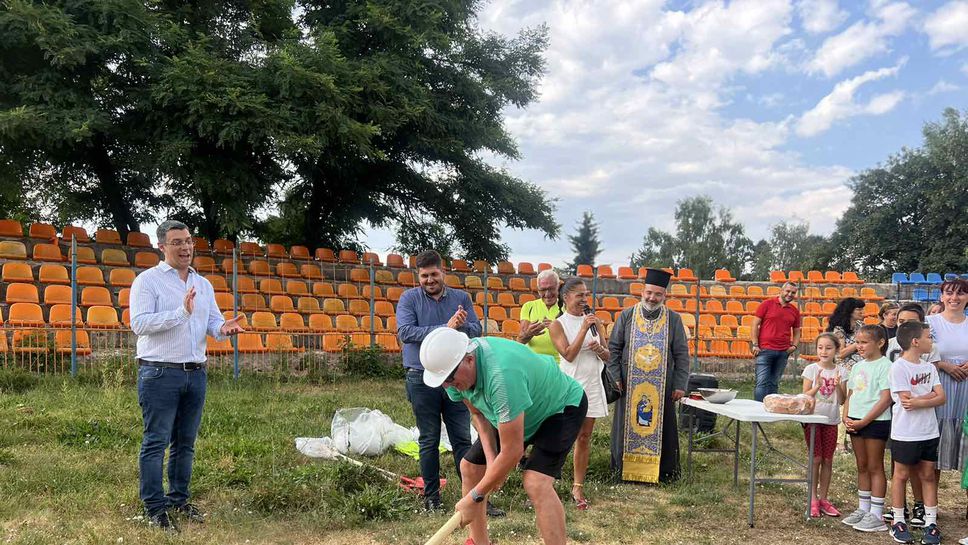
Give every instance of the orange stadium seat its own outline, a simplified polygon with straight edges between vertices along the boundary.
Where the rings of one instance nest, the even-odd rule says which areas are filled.
[[[340,251],[338,257],[340,263],[353,264],[360,264],[360,259],[357,253],[352,250],[345,249]]]
[[[634,296],[639,296],[640,298],[644,289],[644,284],[639,282],[633,282],[629,284],[629,293]]]
[[[300,273],[301,277],[310,280],[321,280],[323,277],[322,273],[320,269],[317,265],[309,264],[304,264],[300,266]]]
[[[71,289],[69,286],[59,285],[48,285],[44,291],[44,302],[46,305],[61,304],[71,304]],[[7,303],[11,302],[9,298],[10,294],[10,287],[8,287]],[[36,288],[34,288],[34,293],[36,297]],[[36,300],[31,302],[37,302]]]
[[[469,290],[483,290],[484,287],[481,281],[481,278],[473,275],[467,275],[464,280],[464,287]]]
[[[523,305],[526,303],[538,299],[535,295],[531,293],[522,293],[518,298],[518,304]]]
[[[33,238],[42,239],[52,241],[56,241],[57,235],[57,230],[53,225],[45,223],[34,223],[30,225],[28,232],[28,237]]]
[[[132,231],[128,233],[126,238],[127,246],[145,248],[150,248],[151,244],[149,236],[147,234],[140,232]]]
[[[48,353],[48,336],[46,331],[37,329],[19,329],[13,331],[12,346],[13,353]]]
[[[866,303],[864,309],[864,315],[869,317],[872,316],[877,316],[879,312],[879,305],[875,303]]]
[[[684,310],[683,301],[682,299],[673,298],[669,298],[666,302],[667,309],[677,312],[681,312]]]
[[[841,274],[837,271],[826,271],[824,274],[824,278],[827,283],[842,283],[842,278]]]
[[[528,262],[519,262],[518,267],[518,274],[525,275],[535,275],[536,272],[532,263]]]
[[[489,305],[487,313],[489,319],[492,319],[499,323],[509,318],[508,317],[507,312],[505,308],[500,306],[495,305],[490,307]]]
[[[719,325],[733,329],[739,328],[739,324],[736,315],[730,314],[726,314],[720,317]],[[745,311],[744,311],[739,314],[745,314]],[[728,307],[726,311],[729,311]]]
[[[388,285],[394,285],[397,283],[392,272],[388,270],[382,269],[378,269],[374,271],[375,282],[379,284]]]
[[[42,310],[39,304],[35,303],[13,303],[8,310],[7,324],[12,326],[27,327],[43,327],[45,323]]]
[[[215,292],[227,292],[231,291],[228,285],[226,278],[222,276],[214,275],[205,275],[205,277],[209,282],[212,286]]]
[[[501,322],[501,331],[506,338],[514,339],[519,335],[521,330],[519,321],[514,319],[508,319]]]
[[[724,309],[722,303],[718,300],[714,299],[707,302],[703,311],[710,314],[720,314],[724,313]]]
[[[40,266],[40,271],[37,275],[41,283],[46,284],[71,284],[71,279],[67,272],[67,267],[60,265],[53,265],[49,263],[46,263]]]
[[[597,273],[599,278],[608,279],[613,279],[616,277],[610,265],[601,265],[597,267]]]
[[[795,283],[802,282],[806,282],[806,278],[803,272],[798,270],[790,270],[787,276],[788,281]]]
[[[237,345],[239,353],[263,353],[267,352],[262,340],[262,336],[257,333],[242,333],[237,336]]]
[[[291,335],[283,333],[268,333],[266,336],[266,350],[272,352],[300,352],[305,349],[300,348],[293,345],[293,339]]]
[[[725,312],[729,314],[741,315],[746,313],[744,306],[742,302],[738,301],[731,300],[726,302],[725,308]]]
[[[865,282],[859,278],[856,272],[850,271],[846,271],[842,273],[842,282],[849,284],[862,284]]]
[[[246,241],[240,242],[239,251],[240,255],[245,256],[256,256],[261,257],[265,255],[264,249],[258,244],[254,242]]]
[[[238,276],[236,284],[236,291],[240,293],[258,293],[258,290],[253,279],[249,277],[245,276]]]
[[[85,266],[83,267],[78,267],[76,273],[76,280],[78,285],[87,286],[101,286],[105,285],[103,274],[101,269],[97,267]]]
[[[288,280],[286,283],[286,293],[293,296],[306,296],[310,295],[307,284],[301,280]]]
[[[305,297],[299,297],[297,301],[297,309],[299,313],[308,314],[321,313],[322,311],[317,298],[303,296]]]
[[[486,298],[484,292],[479,292],[474,295],[474,300],[476,304],[481,305],[485,305],[485,299],[488,305],[492,305],[496,304],[495,296],[493,292],[488,292]]]
[[[528,286],[525,283],[524,279],[517,277],[511,277],[508,282],[508,289],[519,292],[525,292],[529,290]]]
[[[497,304],[509,309],[512,307],[517,306],[513,293],[507,292],[502,292],[497,294],[496,300],[496,304]]]
[[[67,304],[59,304],[51,306],[48,323],[52,327],[58,328],[67,327],[71,327],[71,305]],[[75,307],[75,321],[77,327],[85,327],[81,313],[80,307]]]
[[[841,296],[840,290],[835,287],[828,287],[823,289],[823,298],[826,299],[839,300]]]
[[[686,268],[680,268],[677,274],[678,280],[682,282],[694,282],[698,280],[698,279],[692,269]]]
[[[213,258],[208,256],[194,256],[192,266],[198,273],[217,273],[218,268]]]
[[[54,262],[59,263],[64,261],[64,257],[58,245],[45,243],[39,243],[34,245],[32,254],[34,261],[49,262]]]
[[[822,296],[819,288],[815,286],[808,286],[803,288],[803,293],[800,299],[818,299],[822,298]]]
[[[757,310],[761,303],[760,301],[748,301],[745,306],[746,313],[751,314],[755,314],[756,310]]]
[[[763,288],[759,286],[749,286],[747,289],[747,297],[754,299],[761,299],[765,297]]]
[[[32,283],[34,280],[32,269],[29,264],[16,262],[8,262],[3,264],[2,271],[0,278],[4,283],[14,283],[19,282]]]
[[[124,327],[130,328],[130,309],[126,308],[122,310],[121,318],[121,322]]]
[[[272,276],[272,271],[267,261],[261,260],[251,260],[248,265],[248,271],[250,275],[257,276]]]
[[[387,266],[391,268],[406,268],[402,255],[396,254],[391,253],[387,255]]]
[[[97,262],[93,248],[85,246],[78,246],[76,260],[78,264],[84,264],[95,265]],[[72,262],[73,254],[70,249],[68,252],[67,262]]]
[[[346,309],[342,300],[334,298],[327,298],[323,300],[322,310],[327,314],[335,315],[346,314]]]
[[[113,329],[121,327],[121,323],[118,318],[117,310],[112,306],[92,306],[87,310],[86,325],[90,328],[96,328]]]
[[[877,294],[874,288],[869,287],[865,287],[860,289],[860,298],[861,298],[867,301],[880,301],[885,299]]]
[[[118,293],[118,307],[123,308],[128,308],[130,305],[130,288],[122,288]]]
[[[283,245],[275,243],[270,243],[266,245],[266,255],[268,258],[279,259],[289,259],[289,255],[286,249]]]
[[[293,304],[292,298],[287,295],[272,295],[270,302],[270,309],[274,312],[278,313],[285,312],[296,312],[296,309]]]
[[[23,283],[13,283],[7,285],[5,301],[9,304],[21,302],[32,303],[39,303],[39,296],[37,288],[33,284]],[[68,287],[68,292],[70,291]]]
[[[395,304],[399,300],[403,293],[404,289],[400,287],[389,287],[386,292],[386,296],[389,301]]]
[[[234,242],[224,239],[214,239],[212,246],[214,253],[219,254],[226,255],[231,254],[235,248]]]
[[[358,289],[356,285],[352,284],[340,283],[337,289],[338,296],[344,299],[350,300],[355,299],[362,299]]]
[[[0,222],[0,236],[9,237],[23,237],[23,229],[21,224],[19,221],[10,219],[2,219]]]
[[[274,314],[270,312],[260,311],[253,312],[250,318],[250,328],[254,331],[275,331],[279,329]]]
[[[538,269],[537,269],[539,273],[545,270],[549,270],[553,269],[552,265],[549,263],[542,262],[538,264]]]
[[[216,340],[216,339],[208,335],[206,345],[206,354],[213,356],[232,354],[234,350],[231,339]]]
[[[847,297],[851,297],[858,298],[859,296],[858,291],[853,287],[844,287],[841,291],[841,296],[846,298]]]
[[[460,272],[465,273],[472,272],[471,269],[466,260],[457,259],[453,259],[451,267],[455,272]]]
[[[209,253],[212,251],[207,238],[196,236],[192,237],[195,245],[193,250],[197,253],[202,252]]]
[[[457,288],[459,289],[464,287],[460,279],[457,275],[449,274],[444,276],[445,285],[452,288]]]
[[[95,231],[94,239],[97,244],[121,245],[123,244],[119,232],[111,229],[99,229]]]
[[[108,306],[113,306],[113,302],[111,294],[106,287],[92,286],[81,289],[81,300],[80,304],[83,306],[93,306],[97,305]]]
[[[336,315],[335,326],[335,330],[342,332],[353,332],[361,330],[356,317],[351,315],[344,314]]]
[[[488,290],[499,291],[503,291],[507,289],[504,285],[502,279],[498,276],[489,276],[487,279],[487,284]]]
[[[299,245],[295,245],[290,248],[290,258],[294,260],[311,260],[312,258],[308,248],[305,246]]]
[[[407,271],[400,271],[397,276],[397,284],[406,287],[412,287],[416,286],[418,282],[413,272]]]
[[[746,290],[743,286],[735,285],[730,287],[729,292],[729,297],[735,299],[744,299],[748,298]]]
[[[76,239],[77,243],[90,243],[91,241],[88,233],[85,228],[71,225],[68,225],[63,228],[61,236],[61,240],[65,243],[70,243],[72,239]]]
[[[350,270],[349,277],[349,282],[364,283],[369,283],[370,279],[369,270],[362,268],[355,268]]]
[[[129,267],[130,265],[127,255],[123,250],[115,249],[106,249],[102,251],[101,258],[101,264],[116,267]]]
[[[27,253],[25,245],[21,242],[17,241],[9,241],[5,240],[0,242],[0,259],[8,259],[27,260]]]
[[[360,318],[360,327],[363,331],[377,333],[381,333],[386,331],[382,318],[375,315],[372,321],[368,315],[366,315]]]
[[[92,354],[89,332],[81,330],[75,332],[73,348],[72,347],[72,336],[71,331],[57,331],[54,336],[55,340],[55,349],[58,354],[68,354],[75,353],[79,356],[87,356]]]
[[[295,264],[288,262],[281,262],[276,264],[276,275],[280,277],[287,278],[299,278],[301,275]]]
[[[315,252],[315,256],[316,260],[323,262],[331,263],[335,263],[337,259],[333,249],[327,248],[317,248]]]
[[[618,300],[616,297],[603,297],[602,300],[601,308],[605,310],[612,311],[622,310]]]
[[[380,286],[374,286],[372,290],[369,285],[363,285],[361,292],[361,297],[366,300],[370,300],[371,298],[376,301],[385,300]]]
[[[370,307],[369,302],[361,299],[355,299],[349,301],[348,307],[348,311],[352,314],[356,316],[361,316],[370,314]]]
[[[131,269],[116,268],[111,270],[109,274],[109,284],[114,287],[130,287],[135,279],[135,272]]]
[[[332,284],[327,282],[314,282],[312,290],[312,294],[317,297],[327,298],[328,297],[334,297],[336,293]]]
[[[242,294],[241,305],[242,310],[248,312],[269,310],[264,298],[261,294],[245,293],[247,294]]]
[[[505,261],[499,261],[497,265],[497,273],[503,275],[512,275],[516,274],[514,266],[511,262]]]
[[[584,264],[578,264],[576,270],[576,276],[583,278],[594,278],[594,271],[591,265]]]
[[[370,252],[364,252],[361,261],[364,265],[369,265],[371,264],[375,267],[381,267],[382,263],[379,257],[376,253]]]
[[[263,279],[259,281],[259,289],[260,293],[267,294],[280,294],[284,293],[282,285],[280,281],[276,279]]]
[[[638,279],[637,275],[631,267],[622,266],[618,268],[618,279],[629,280]]]
[[[139,268],[148,268],[156,266],[160,263],[160,257],[156,252],[150,251],[142,251],[135,254],[135,266]]]
[[[714,280],[718,282],[735,282],[736,280],[727,269],[717,269],[714,274]]]
[[[827,283],[821,271],[813,270],[807,271],[807,282],[816,284]]]
[[[309,329],[314,332],[329,332],[335,330],[331,317],[326,314],[313,314],[309,316]]]
[[[770,271],[770,283],[784,283],[788,280],[784,271]]]
[[[708,296],[713,298],[717,298],[724,299],[728,297],[728,294],[724,286],[714,285],[709,288]]]
[[[486,272],[489,274],[493,274],[493,270],[491,266],[487,261],[483,260],[473,260],[473,271],[475,272],[482,273]]]

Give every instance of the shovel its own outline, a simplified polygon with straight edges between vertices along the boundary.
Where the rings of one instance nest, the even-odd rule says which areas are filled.
[[[392,482],[398,483],[403,489],[413,492],[421,492],[424,487],[424,482],[421,476],[415,479],[393,473],[387,470],[354,459],[341,453],[329,444],[322,444],[317,446],[316,454],[320,458],[328,460],[338,460],[345,461],[359,467],[367,467],[373,469]],[[442,490],[446,484],[446,479],[440,479],[440,486]]]
[[[426,545],[441,545],[448,536],[460,526],[462,521],[461,513],[455,512],[433,536],[424,544]]]

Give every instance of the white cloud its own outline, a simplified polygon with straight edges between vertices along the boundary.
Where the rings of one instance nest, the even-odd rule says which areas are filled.
[[[948,82],[942,79],[937,82],[926,94],[929,96],[957,91],[961,89],[961,87],[957,85]]]
[[[927,17],[924,23],[923,30],[928,36],[932,50],[939,50],[943,53],[949,53],[968,46],[968,1],[962,0],[955,0],[943,5]]]
[[[903,2],[886,2],[879,0],[872,0],[870,12],[873,20],[858,21],[839,34],[826,39],[806,67],[808,73],[815,74],[822,73],[827,77],[831,77],[874,56],[889,52],[891,39],[903,33],[916,13],[911,6]]]
[[[848,19],[849,13],[839,7],[837,0],[801,0],[797,5],[797,10],[802,22],[804,29],[811,33],[816,34],[829,32],[836,29]]]
[[[836,121],[860,115],[881,115],[894,109],[906,95],[901,91],[894,91],[874,96],[865,104],[860,104],[855,101],[855,94],[862,85],[896,75],[905,61],[903,60],[894,67],[865,72],[861,75],[837,83],[831,93],[821,99],[815,107],[803,114],[797,125],[797,134],[801,136],[815,136],[829,129]]]

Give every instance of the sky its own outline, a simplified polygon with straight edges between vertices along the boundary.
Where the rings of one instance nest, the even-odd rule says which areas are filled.
[[[923,123],[939,120],[945,107],[968,108],[968,0],[930,2],[806,0],[769,0],[665,2],[658,0],[492,0],[483,7],[478,20],[483,29],[509,35],[540,24],[548,25],[547,72],[540,85],[540,99],[525,109],[506,109],[506,127],[519,143],[522,158],[516,162],[492,157],[489,161],[544,189],[555,201],[563,236],[549,241],[540,232],[504,230],[512,261],[565,263],[573,256],[568,239],[585,209],[595,213],[603,247],[598,263],[623,265],[640,246],[649,226],[673,231],[675,203],[688,196],[707,195],[730,209],[754,240],[768,236],[771,226],[782,220],[807,221],[813,233],[829,234],[852,197],[845,183],[856,172],[875,166],[903,148],[920,146]],[[394,244],[391,232],[371,231],[367,243],[381,253]]]
[[[573,234],[583,211],[594,212],[603,248],[598,264],[624,265],[640,246],[649,226],[672,231],[677,200],[703,194],[731,210],[754,241],[768,236],[771,226],[782,220],[808,222],[813,233],[829,234],[852,198],[845,182],[855,173],[878,165],[903,148],[920,146],[923,123],[939,120],[945,107],[968,109],[968,1],[808,0],[674,1],[649,0],[490,0],[478,14],[481,29],[511,36],[528,27],[548,25],[547,72],[540,84],[540,99],[523,109],[507,108],[504,124],[520,146],[521,160],[487,157],[488,161],[542,188],[555,202],[562,236],[551,241],[538,231],[503,230],[503,240],[511,247],[511,260],[563,264],[574,257],[566,235]],[[370,229],[364,243],[383,255],[395,244],[392,231]]]

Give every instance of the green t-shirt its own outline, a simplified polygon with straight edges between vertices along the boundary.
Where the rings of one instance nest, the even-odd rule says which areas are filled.
[[[521,307],[520,316],[520,320],[526,320],[533,323],[542,321],[546,319],[554,321],[561,313],[558,305],[553,305],[549,309],[541,298],[526,303]],[[540,334],[531,338],[527,345],[532,350],[536,353],[554,357],[557,362],[560,356],[551,339],[547,328]]]
[[[851,369],[848,380],[847,388],[851,391],[848,417],[854,419],[863,419],[877,403],[883,390],[890,390],[890,383],[889,378],[891,362],[887,357],[883,357],[874,361],[862,361],[855,363]],[[891,420],[891,406],[890,405],[879,415],[874,419],[878,421]]]
[[[446,391],[452,401],[468,400],[496,428],[502,423],[510,422],[524,412],[524,440],[529,440],[547,418],[563,411],[566,406],[579,406],[584,392],[580,384],[562,372],[556,362],[550,357],[534,353],[526,346],[511,340],[494,337],[486,337],[471,340],[478,345],[475,354],[477,365],[477,380],[472,390],[460,391],[450,386]]]

